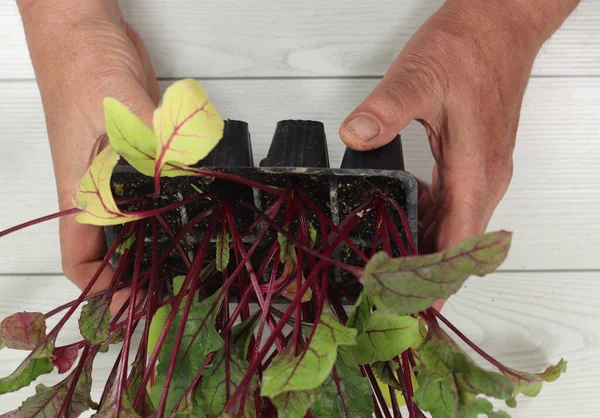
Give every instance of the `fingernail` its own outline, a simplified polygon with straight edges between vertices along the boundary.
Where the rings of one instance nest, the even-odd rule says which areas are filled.
[[[347,128],[356,136],[361,139],[365,141],[369,141],[374,138],[379,134],[380,130],[379,124],[371,117],[366,115],[359,115],[347,123]]]

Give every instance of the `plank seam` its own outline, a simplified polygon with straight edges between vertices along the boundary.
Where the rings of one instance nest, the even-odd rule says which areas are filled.
[[[510,269],[503,270],[501,268],[494,273],[511,274],[545,274],[549,273],[556,274],[596,273],[600,273],[600,269],[532,269],[528,270]],[[8,277],[41,277],[64,276],[64,273],[60,272],[30,273],[25,272],[11,273],[2,272],[0,275],[0,279]]]
[[[285,81],[303,80],[314,81],[341,80],[379,80],[383,78],[383,75],[357,75],[353,76],[256,76],[246,77],[242,76],[220,77],[186,76],[178,77],[159,77],[157,81],[175,81],[187,78],[193,78],[202,81],[267,81],[271,80],[276,81],[280,80]],[[600,74],[596,75],[589,75],[579,74],[577,75],[532,75],[529,79],[600,79]],[[0,83],[35,82],[35,78],[0,78]]]

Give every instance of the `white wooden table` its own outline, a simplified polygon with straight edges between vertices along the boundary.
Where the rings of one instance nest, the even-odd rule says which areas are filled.
[[[544,49],[537,60],[524,103],[515,156],[515,172],[513,181],[489,228],[515,231],[512,252],[500,272],[485,279],[471,279],[444,309],[447,315],[479,344],[506,364],[534,372],[564,356],[569,362],[568,373],[555,384],[546,385],[538,399],[523,399],[512,415],[517,418],[600,417],[600,232],[600,1],[586,0]],[[121,0],[126,16],[145,40],[163,87],[173,79],[192,76],[200,79],[225,117],[249,122],[256,160],[265,155],[276,121],[289,118],[322,120],[327,127],[332,166],[339,165],[344,148],[336,133],[341,121],[369,92],[415,29],[441,4],[442,0],[380,0],[369,2],[354,0],[202,0]],[[2,0],[0,12],[0,230],[57,210],[54,181],[41,105],[15,1]],[[77,296],[77,290],[61,275],[57,222],[51,222],[0,240],[0,318],[20,310],[46,311]],[[403,132],[408,170],[425,179],[431,171],[432,161],[423,129],[415,123]],[[15,407],[34,390],[30,388],[0,398],[0,414]],[[4,351],[0,357],[0,376],[10,374],[23,354]],[[95,397],[111,364],[107,361],[96,374]],[[57,381],[53,374],[39,380],[46,383]],[[76,325],[71,323],[70,336],[76,338]]]

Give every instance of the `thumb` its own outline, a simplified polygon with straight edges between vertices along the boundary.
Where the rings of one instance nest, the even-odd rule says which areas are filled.
[[[368,150],[380,147],[388,143],[414,119],[425,119],[438,102],[432,86],[436,83],[430,82],[427,71],[420,72],[416,69],[408,70],[408,66],[403,62],[398,61],[388,72],[368,97],[345,119],[340,128],[340,136],[347,146],[358,151]]]

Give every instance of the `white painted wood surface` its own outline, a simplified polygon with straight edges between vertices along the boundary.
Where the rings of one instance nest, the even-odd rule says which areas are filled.
[[[584,0],[579,8],[539,55],[525,99],[515,155],[515,172],[513,181],[489,228],[515,231],[513,250],[502,271],[487,279],[472,279],[445,307],[446,315],[486,350],[506,364],[532,372],[564,356],[569,362],[568,373],[558,382],[545,386],[539,398],[523,400],[513,418],[597,417],[600,405],[598,376],[600,372],[600,202],[600,0]],[[355,76],[380,76],[416,28],[443,2],[439,0],[318,1],[218,0],[121,0],[126,16],[144,38],[160,78],[199,77],[225,116],[250,122],[256,160],[265,155],[276,121],[286,118],[320,119],[326,124],[333,167],[339,165],[344,147],[337,136],[338,124],[378,81]],[[0,1],[0,229],[56,210],[55,190],[42,110],[14,0]],[[46,311],[77,296],[77,290],[61,275],[56,223],[51,222],[0,240],[0,319],[17,311]],[[420,177],[428,177],[432,161],[422,127],[414,123],[403,133],[408,169]],[[33,387],[0,398],[0,414],[16,406],[33,391]],[[23,353],[7,351],[0,356],[0,377],[10,373]],[[94,377],[96,399],[111,362],[102,360]],[[71,324],[64,341],[78,339],[75,324]],[[54,375],[39,380],[46,383],[57,381]]]
[[[597,206],[600,201],[600,78],[533,78],[531,82],[525,100],[515,156],[515,175],[509,191],[497,212],[490,227],[494,229],[507,229],[515,232],[515,244],[503,269],[585,269],[600,268],[600,224],[600,212]],[[326,124],[332,166],[339,166],[345,147],[337,134],[340,122],[372,89],[377,80],[299,80],[210,80],[203,83],[226,118],[246,120],[250,125],[256,162],[265,157],[277,120],[289,118],[321,119]],[[41,106],[36,86],[30,81],[0,83],[0,111],[4,119],[0,137],[4,162],[0,167],[0,192],[2,196],[0,229],[55,211],[54,183]],[[0,273],[59,273],[60,267],[55,223],[50,223],[0,239],[0,251],[14,256],[0,258]],[[430,178],[432,159],[423,128],[416,123],[403,132],[408,169],[421,178]],[[26,255],[36,254],[33,264]]]
[[[393,58],[420,25],[442,4],[444,0],[377,0],[372,2],[360,0],[246,0],[121,0],[126,19],[140,32],[149,49],[159,76],[180,78],[191,76],[199,77],[248,76],[274,77],[289,76],[335,76],[382,75]],[[537,75],[600,75],[600,1],[584,0],[578,10],[551,41],[546,44],[533,71]],[[0,43],[0,78],[31,78],[33,73],[26,47],[17,8],[13,0],[4,0],[0,5],[0,25],[3,37]]]

